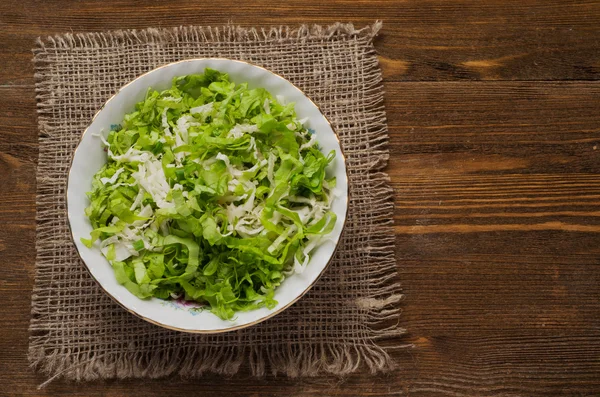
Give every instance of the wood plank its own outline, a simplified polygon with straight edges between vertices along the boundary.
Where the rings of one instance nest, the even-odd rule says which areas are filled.
[[[492,332],[501,324],[503,331],[553,334],[566,331],[593,332],[598,326],[598,256],[600,249],[595,242],[600,231],[600,187],[599,168],[600,118],[594,110],[600,102],[600,85],[587,83],[434,83],[416,84],[401,83],[385,85],[393,100],[388,106],[392,151],[390,173],[396,193],[397,254],[403,264],[403,278],[410,277],[411,283],[404,283],[407,298],[416,300],[405,308],[404,315],[410,324],[425,331],[443,324],[455,334],[471,334],[476,321],[478,334]],[[438,316],[423,316],[423,305]],[[485,310],[476,302],[486,302]]]
[[[237,2],[211,2],[199,4],[191,0],[158,3],[149,0],[132,3],[124,0],[110,2],[91,0],[73,2],[55,1],[26,1],[8,0],[0,4],[0,42],[4,43],[0,50],[0,85],[32,83],[31,49],[37,37],[66,32],[82,32],[129,28],[162,27],[196,24],[218,26],[231,22],[244,26],[296,25],[307,22],[325,24],[350,21],[361,27],[380,18],[385,24],[377,45],[386,81],[461,80],[597,80],[600,76],[600,33],[597,28],[600,18],[600,3],[593,1],[564,1],[560,0],[507,2],[503,0],[480,1],[476,0],[457,0],[450,2],[431,0],[384,0],[364,1],[342,0],[314,3],[275,3],[265,0],[244,4]]]
[[[416,85],[408,83],[386,84],[395,99],[389,106],[392,153],[390,172],[397,195],[396,229],[398,233],[418,234],[451,232],[455,233],[509,231],[566,231],[595,233],[600,232],[600,177],[600,118],[595,110],[600,102],[600,86],[596,83],[505,83],[481,84],[475,83],[425,83]]]

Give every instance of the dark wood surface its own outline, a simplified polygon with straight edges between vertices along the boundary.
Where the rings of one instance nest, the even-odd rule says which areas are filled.
[[[126,396],[133,395],[271,396],[387,396],[495,396],[600,396],[600,1],[471,0],[323,1],[314,2],[238,1],[28,1],[6,0],[0,2],[0,265],[0,395]],[[342,380],[328,377],[298,380],[268,377],[259,381],[244,375],[228,378],[212,376],[197,380],[134,380],[71,384],[57,381],[42,391],[35,388],[45,379],[29,370],[26,359],[30,298],[34,272],[36,121],[31,52],[36,37],[58,33],[198,24],[218,26],[230,21],[247,27],[285,24],[349,22],[361,26],[380,18],[385,24],[376,44],[384,74],[391,154],[388,171],[396,194],[397,259],[405,296],[401,325],[410,332],[396,343],[413,343],[415,348],[394,351],[400,369],[389,375],[357,374]]]

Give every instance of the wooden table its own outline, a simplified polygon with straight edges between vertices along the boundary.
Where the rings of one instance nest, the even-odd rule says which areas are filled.
[[[600,395],[600,63],[600,3],[596,1],[473,0],[321,1],[278,2],[273,0],[196,2],[192,1],[57,1],[5,0],[0,3],[0,237],[0,392],[8,395],[139,396],[241,396],[294,395],[379,396],[390,395],[435,396]],[[294,380],[269,377],[260,381],[242,375],[229,379],[211,376],[198,380],[136,380],[72,384],[56,382],[40,392],[35,387],[44,380],[29,369],[26,359],[30,300],[35,259],[35,170],[37,155],[36,108],[31,50],[37,37],[57,33],[197,24],[218,26],[230,21],[245,26],[294,25],[306,22],[326,24],[344,20],[360,26],[382,19],[384,28],[376,44],[384,74],[391,155],[388,171],[396,192],[397,261],[404,290],[402,325],[410,332],[399,343],[414,343],[414,349],[395,351],[400,370],[388,376],[354,375],[344,380],[325,378]]]

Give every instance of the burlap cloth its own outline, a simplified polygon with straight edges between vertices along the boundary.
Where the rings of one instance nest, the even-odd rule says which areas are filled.
[[[372,40],[382,25],[376,24],[357,31],[352,25],[337,24],[329,27],[270,28],[266,30],[246,29],[230,26],[219,28],[188,27],[55,36],[38,41],[34,54],[40,135],[37,177],[37,268],[33,293],[29,360],[51,379],[62,377],[73,380],[134,377],[160,377],[172,374],[195,376],[207,371],[232,375],[244,364],[254,376],[270,373],[292,376],[309,376],[327,373],[347,375],[363,366],[374,372],[392,369],[393,363],[387,351],[378,344],[380,340],[401,334],[397,319],[399,295],[394,248],[392,191],[382,170],[388,160],[387,137],[380,71]],[[103,293],[81,263],[70,239],[65,209],[65,188],[70,159],[82,133],[103,103],[123,85],[147,71],[173,61],[202,57],[222,57],[250,61],[284,76],[299,87],[320,106],[339,134],[347,160],[350,182],[350,206],[346,229],[335,259],[311,291],[289,309],[269,320],[248,329],[211,336],[180,333],[150,324],[125,311]]]

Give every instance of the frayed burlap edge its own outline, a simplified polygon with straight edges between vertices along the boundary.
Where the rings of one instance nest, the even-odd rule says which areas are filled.
[[[354,372],[364,365],[373,373],[393,370],[395,365],[387,350],[405,346],[397,344],[382,348],[374,341],[398,337],[406,332],[398,326],[400,293],[394,249],[395,238],[393,227],[393,194],[388,175],[382,171],[389,159],[387,126],[383,100],[382,78],[377,59],[373,57],[373,62],[368,65],[366,89],[369,93],[367,109],[372,116],[368,137],[370,150],[364,154],[369,158],[369,177],[376,204],[372,209],[372,216],[376,221],[369,246],[362,248],[369,252],[373,292],[357,301],[356,305],[367,311],[367,320],[363,345],[326,343],[301,345],[292,344],[275,346],[270,348],[231,346],[227,348],[204,346],[177,348],[157,348],[151,358],[137,352],[97,353],[66,355],[58,351],[47,351],[40,338],[31,338],[28,358],[33,367],[50,377],[41,387],[60,377],[76,381],[113,378],[143,377],[156,378],[177,374],[186,377],[198,376],[206,372],[228,375],[235,374],[243,363],[247,362],[252,376],[263,376],[269,371],[274,374],[281,373],[290,377],[313,376],[325,373],[344,375]],[[47,110],[54,102],[44,82],[52,76],[43,66],[47,61],[44,54],[49,50],[146,43],[172,39],[200,42],[236,42],[248,40],[276,41],[295,40],[320,40],[338,35],[353,35],[365,37],[370,43],[381,28],[381,21],[361,29],[356,29],[350,24],[335,24],[327,27],[303,25],[297,28],[281,27],[266,29],[242,28],[229,25],[221,28],[201,27],[117,31],[106,33],[65,34],[37,40],[38,47],[33,50],[36,69],[36,91],[40,147],[52,138],[51,115]],[[40,224],[49,218],[57,216],[56,212],[47,208],[57,181],[37,173],[37,213],[38,233],[36,244],[39,263],[40,253],[53,245],[49,237],[39,233]],[[39,312],[36,306],[36,296],[43,293],[43,287],[36,283],[33,292],[31,333],[38,332]],[[38,265],[36,269],[36,280],[44,269]],[[45,161],[40,150],[40,164]]]
[[[368,37],[370,41],[377,35],[383,25],[379,20],[375,24],[356,30],[352,24],[336,23],[326,27],[318,25],[302,25],[298,27],[291,28],[287,26],[273,27],[267,29],[247,28],[231,25],[220,27],[182,26],[174,28],[151,28],[143,30],[120,30],[105,32],[98,32],[73,34],[69,33],[36,39],[38,47],[33,49],[35,56],[47,50],[58,49],[70,49],[106,46],[115,46],[123,44],[140,44],[169,41],[177,38],[184,41],[197,42],[206,42],[233,43],[248,41],[273,41],[293,39],[298,40],[330,39],[335,36],[359,36]],[[34,59],[34,63],[42,62],[43,59]]]

